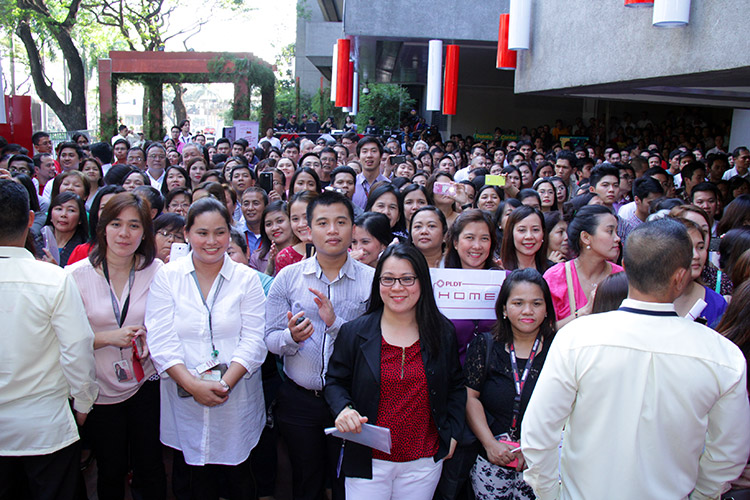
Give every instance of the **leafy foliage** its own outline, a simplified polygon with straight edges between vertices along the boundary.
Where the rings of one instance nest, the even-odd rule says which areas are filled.
[[[360,93],[359,110],[356,121],[360,130],[364,130],[370,117],[375,117],[375,123],[382,128],[398,128],[401,116],[403,112],[415,106],[415,100],[411,97],[405,87],[395,84],[369,84],[369,94]]]

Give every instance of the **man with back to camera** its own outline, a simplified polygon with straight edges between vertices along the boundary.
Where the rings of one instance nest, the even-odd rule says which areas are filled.
[[[324,434],[324,428],[333,426],[334,419],[323,395],[324,376],[340,326],[364,313],[370,294],[374,269],[351,258],[348,251],[352,239],[353,221],[353,206],[346,197],[336,192],[326,191],[308,204],[307,219],[316,252],[314,256],[283,268],[273,282],[266,304],[266,343],[269,351],[284,357],[284,369],[287,379],[279,390],[276,413],[280,433],[287,444],[292,465],[293,495],[294,500],[316,500],[325,498],[326,476],[331,479],[334,500],[344,500],[343,478],[337,478],[336,468],[341,446],[340,440]]]
[[[631,232],[623,255],[628,281],[628,296],[619,310],[578,318],[561,329],[552,344],[522,422],[521,446],[528,468],[523,475],[539,499],[719,499],[725,484],[737,478],[747,462],[750,451],[750,410],[746,385],[746,360],[737,346],[710,328],[678,316],[672,304],[691,280],[692,243],[683,224],[667,218],[642,224]],[[561,452],[558,448],[563,426],[565,430]]]
[[[75,280],[58,266],[36,260],[24,247],[29,229],[34,221],[34,213],[30,211],[28,194],[24,186],[3,178],[0,182],[0,278],[0,319],[4,327],[0,340],[0,351],[3,361],[0,367],[0,493],[1,499],[24,498],[62,500],[75,498],[80,466],[80,445],[76,423],[82,426],[99,393],[95,382],[94,335],[88,322]],[[72,412],[68,397],[73,397]]]

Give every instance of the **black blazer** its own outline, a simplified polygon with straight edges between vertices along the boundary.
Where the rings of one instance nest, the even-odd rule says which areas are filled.
[[[343,325],[339,331],[328,367],[324,394],[335,418],[350,403],[361,415],[368,417],[368,423],[377,425],[377,420],[380,392],[381,335],[380,325],[382,310],[359,317]],[[466,393],[458,352],[457,341],[452,323],[446,320],[445,328],[438,332],[440,347],[437,353],[429,354],[423,341],[420,345],[427,383],[432,414],[440,439],[438,452],[433,459],[437,461],[447,455],[451,438],[458,438],[465,421]],[[372,449],[352,442],[346,442],[341,470],[346,477],[372,478]]]

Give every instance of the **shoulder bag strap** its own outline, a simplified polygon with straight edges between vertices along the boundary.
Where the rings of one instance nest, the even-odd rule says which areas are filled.
[[[571,314],[575,317],[577,312],[572,276],[571,265],[571,261],[566,261],[565,264],[566,282],[569,302]]]

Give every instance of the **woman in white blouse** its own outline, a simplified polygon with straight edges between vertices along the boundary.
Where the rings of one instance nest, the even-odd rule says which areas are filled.
[[[265,297],[259,280],[253,270],[232,261],[227,254],[230,238],[231,219],[225,206],[213,198],[203,198],[189,208],[185,232],[192,249],[190,254],[166,265],[158,272],[151,287],[146,314],[147,335],[154,363],[161,376],[161,442],[175,450],[177,465],[184,457],[193,497],[204,499],[219,499],[219,476],[224,477],[222,495],[230,500],[253,497],[254,488],[249,459],[250,451],[256,445],[265,422],[265,413],[259,368],[265,359],[267,351],[263,338]]]
[[[88,258],[75,263],[66,268],[78,284],[88,320],[95,334],[94,349],[99,395],[84,427],[97,460],[97,491],[99,499],[123,499],[125,494],[125,478],[132,469],[142,497],[149,500],[162,500],[166,498],[166,478],[159,439],[159,381],[148,353],[144,320],[149,286],[162,263],[156,258],[150,206],[147,201],[131,193],[119,193],[110,199],[101,213],[96,230],[96,240]]]

